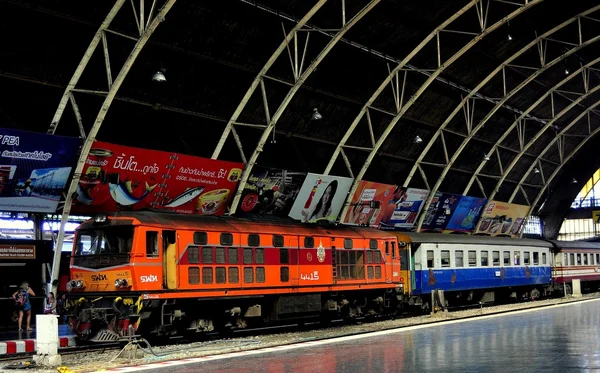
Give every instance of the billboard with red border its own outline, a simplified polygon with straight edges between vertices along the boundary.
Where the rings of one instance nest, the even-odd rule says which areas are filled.
[[[89,214],[102,212],[129,211],[145,209],[161,209],[185,214],[222,215],[226,210],[239,181],[244,165],[240,163],[209,159],[174,153],[137,148],[96,141],[92,147],[83,170],[72,209],[74,213]]]

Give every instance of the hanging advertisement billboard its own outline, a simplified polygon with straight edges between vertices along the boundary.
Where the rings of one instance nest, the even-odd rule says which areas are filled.
[[[63,194],[73,167],[77,160],[78,152],[81,142],[78,138],[65,137],[10,129],[0,129],[0,211],[55,213]]]
[[[385,230],[410,230],[415,225],[417,217],[421,210],[425,200],[429,194],[429,190],[412,188],[396,187],[387,205],[383,207],[384,209],[380,223],[380,229]]]
[[[479,220],[483,209],[488,199],[466,196],[461,196],[459,201],[454,211],[445,228],[444,233],[459,232],[472,232]]]
[[[425,217],[421,229],[423,231],[441,231],[445,229],[451,217],[458,205],[461,198],[461,196],[447,193],[436,192],[431,204],[425,213]]]
[[[359,185],[351,200],[350,207],[342,221],[344,224],[368,226],[378,228],[386,208],[389,204],[391,198],[393,197],[396,186],[392,185],[378,183],[362,180]]]
[[[524,222],[529,210],[529,206],[508,203],[496,201],[491,201],[481,216],[480,222],[475,233],[482,234],[487,234],[493,236],[501,235],[514,237],[518,235]]]
[[[222,215],[226,210],[242,173],[243,163],[209,159],[173,153],[136,148],[96,141],[90,152],[83,170],[72,209],[74,213],[89,214],[104,212],[113,212],[122,210],[161,209],[185,214]]]
[[[307,174],[306,172],[294,172],[282,169],[267,168],[258,166],[254,166],[243,191],[238,211],[239,215],[249,214],[272,215],[284,217],[288,216],[302,186]]]
[[[340,212],[345,202],[347,194],[351,187],[353,179],[349,178],[308,173],[288,216],[294,219],[306,222],[313,222],[323,219],[332,221],[336,219]]]

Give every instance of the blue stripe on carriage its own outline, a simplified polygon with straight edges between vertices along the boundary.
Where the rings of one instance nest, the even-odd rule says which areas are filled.
[[[536,266],[534,267],[529,267],[530,274],[527,278],[526,271],[526,267],[504,267],[480,268],[465,268],[437,269],[432,270],[435,278],[434,284],[430,284],[430,270],[415,270],[416,286],[412,293],[416,295],[425,293],[429,293],[433,290],[438,289],[446,291],[458,291],[520,286],[548,284],[551,282],[551,266]],[[504,268],[504,278],[502,278],[501,271]],[[453,274],[456,274],[454,282],[452,282]]]

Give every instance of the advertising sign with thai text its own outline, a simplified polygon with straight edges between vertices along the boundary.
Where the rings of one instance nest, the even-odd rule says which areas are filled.
[[[267,168],[258,166],[254,166],[244,189],[238,211],[239,215],[245,214],[274,215],[283,217],[287,217],[301,188],[306,177],[306,172],[295,172],[282,169]]]
[[[291,218],[305,222],[314,222],[318,220],[324,219],[332,221],[336,219],[340,212],[345,202],[347,194],[351,187],[353,178],[330,176],[308,173],[295,201],[289,214]]]
[[[412,188],[397,187],[394,191],[383,213],[380,223],[380,229],[387,230],[410,230],[416,224],[417,217],[423,206],[425,200],[429,194],[428,190]]]
[[[487,199],[467,196],[461,196],[459,201],[449,221],[446,226],[444,233],[459,232],[472,232],[478,222],[484,207],[487,202]]]
[[[77,138],[59,136],[8,129],[0,129],[0,211],[55,213],[63,194],[73,167],[76,162],[81,141]]]
[[[436,194],[426,213],[422,226],[421,225],[422,230],[426,230],[441,231],[445,229],[458,205],[461,199],[460,195],[436,192]]]
[[[500,235],[516,237],[519,234],[529,210],[529,206],[508,203],[496,201],[491,201],[484,212],[483,212],[479,224],[475,233],[481,233],[496,236]]]
[[[368,226],[378,228],[386,208],[389,204],[391,198],[393,197],[396,186],[392,185],[378,183],[361,180],[352,198],[350,206],[342,222],[345,224]]]
[[[35,245],[30,245],[8,244],[0,244],[0,259],[10,260],[21,259],[25,259],[27,260],[36,258],[36,254]]]
[[[93,146],[88,157],[76,192],[77,196],[72,209],[76,213],[91,214],[101,212],[113,212],[121,210],[162,209],[185,214],[214,215],[222,215],[226,210],[242,173],[243,164],[229,161],[215,160],[173,153],[136,148],[96,141]]]

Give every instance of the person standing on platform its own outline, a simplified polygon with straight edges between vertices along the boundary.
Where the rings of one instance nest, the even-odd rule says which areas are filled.
[[[28,282],[23,282],[18,290],[13,294],[13,298],[17,307],[19,311],[19,316],[18,320],[19,332],[23,331],[22,327],[22,323],[23,317],[26,312],[27,316],[27,331],[32,331],[31,325],[31,309],[30,296],[35,296],[35,294],[29,286]]]

